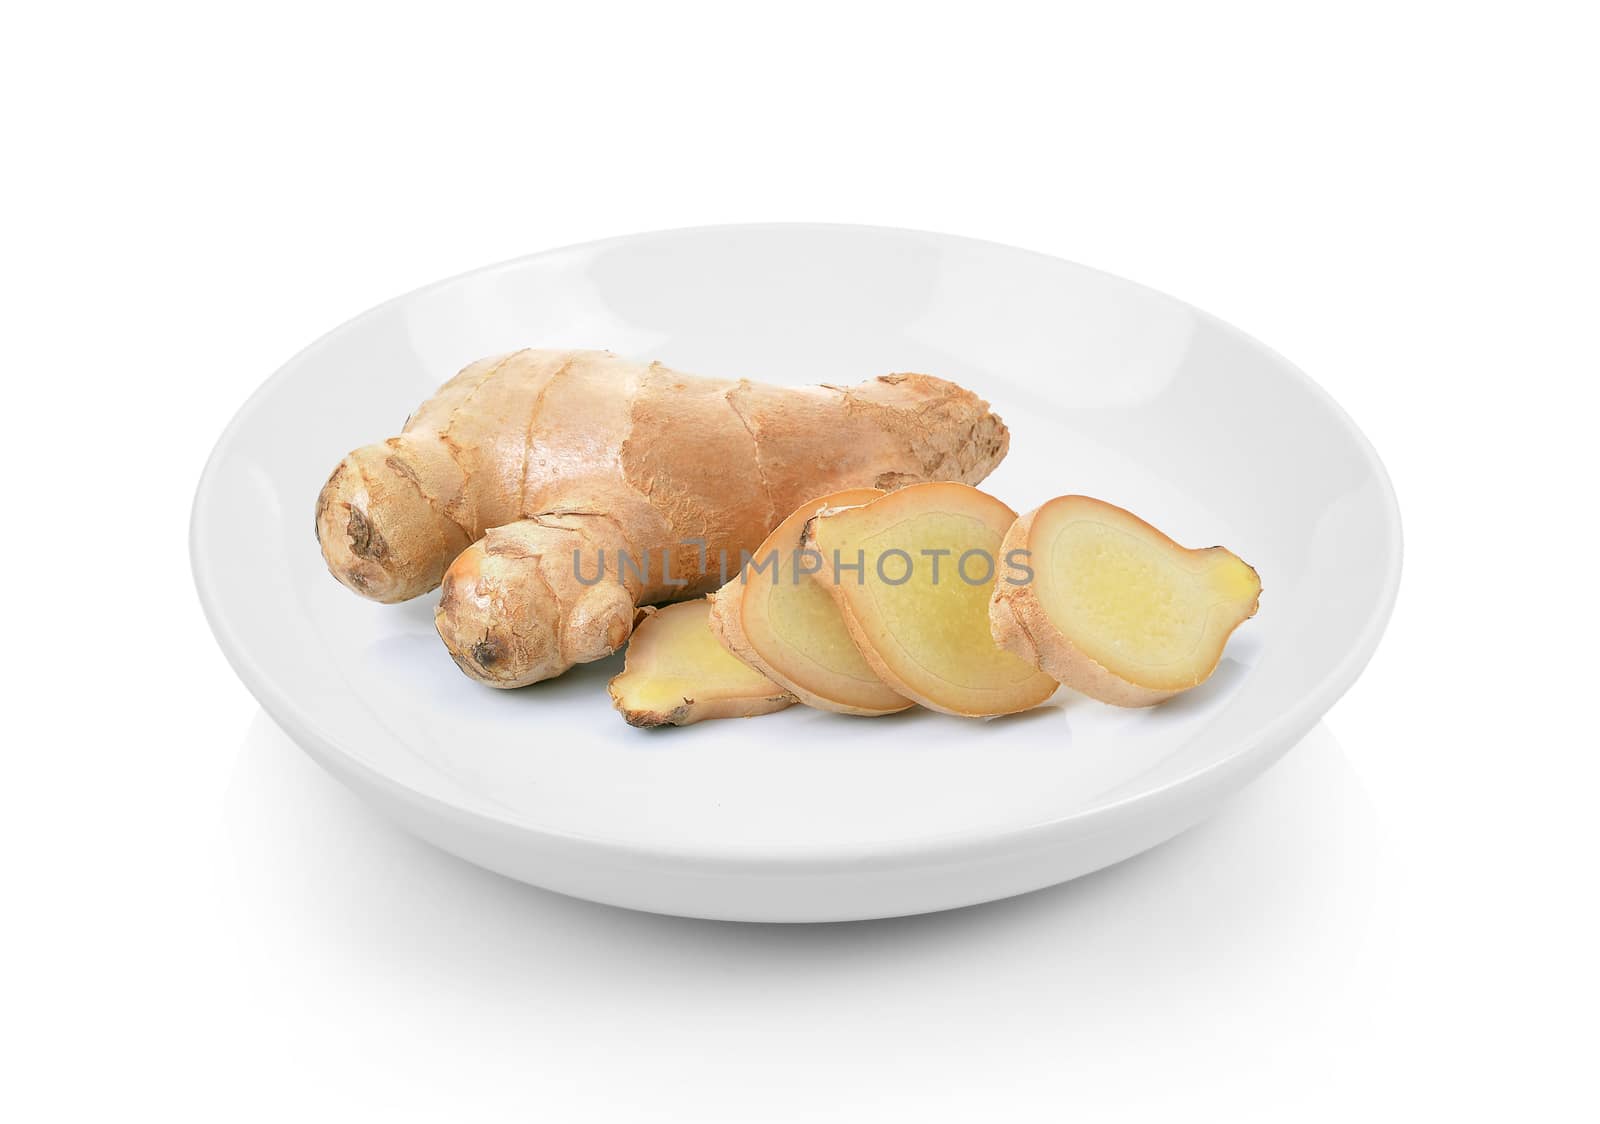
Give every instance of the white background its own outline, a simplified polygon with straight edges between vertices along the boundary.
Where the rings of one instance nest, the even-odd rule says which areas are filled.
[[[1090,1120],[1596,1119],[1596,812],[1595,380],[1600,373],[1600,84],[1588,4],[967,5],[645,6],[303,6],[29,5],[0,34],[6,522],[4,1061],[0,1111],[10,1119],[251,1119]],[[729,926],[630,914],[547,895],[477,871],[398,834],[321,773],[264,719],[211,642],[192,592],[184,543],[191,492],[212,441],[249,392],[302,344],[369,305],[434,278],[552,245],[652,228],[779,218],[878,223],[987,237],[1079,260],[1181,296],[1239,325],[1302,365],[1347,407],[1387,460],[1407,524],[1407,572],[1391,630],[1367,673],[1306,743],[1211,823],[1125,866],[1027,898],[935,917],[812,929]]]

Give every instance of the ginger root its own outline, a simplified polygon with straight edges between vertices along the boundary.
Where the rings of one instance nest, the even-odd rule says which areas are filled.
[[[1225,548],[1187,549],[1120,507],[1083,496],[1062,496],[1020,517],[1007,533],[1001,550],[1028,550],[1035,579],[1027,584],[997,584],[989,607],[993,637],[1003,647],[1069,687],[1107,703],[1131,707],[1150,706],[1198,685],[1211,675],[1233,630],[1257,611],[1261,587],[1257,572]]]
[[[821,556],[802,552],[805,523],[821,509],[867,503],[885,494],[879,489],[856,489],[832,493],[804,503],[767,537],[743,571],[713,595],[712,630],[730,651],[812,707],[847,714],[875,716],[902,711],[913,704],[882,681],[859,652],[829,592],[809,576],[822,562]]]
[[[682,726],[709,719],[753,716],[777,711],[795,703],[795,697],[727,651],[713,634],[709,624],[711,604],[705,600],[675,603],[648,614],[634,631],[626,652],[624,670],[608,684],[613,703],[629,724],[639,727]]]
[[[721,584],[720,558],[757,546],[774,525],[811,495],[856,487],[890,487],[933,480],[980,481],[1006,454],[1008,431],[982,400],[960,386],[922,374],[890,374],[850,387],[782,388],[692,376],[596,351],[527,350],[471,363],[414,413],[398,437],[354,451],[334,470],[317,501],[316,529],[328,567],[347,587],[381,602],[403,601],[443,584],[435,624],[457,664],[471,677],[497,687],[522,686],[615,651],[630,633],[636,605],[700,596]]]
[[[880,678],[899,693],[931,709],[962,716],[999,715],[1027,709],[1047,699],[1058,687],[1051,677],[997,645],[990,636],[988,606],[996,580],[1010,573],[1000,545],[1016,514],[1004,503],[962,483],[930,483],[903,488],[861,506],[825,510],[807,522],[806,543],[824,557],[823,567],[812,577],[830,592],[860,653]]]

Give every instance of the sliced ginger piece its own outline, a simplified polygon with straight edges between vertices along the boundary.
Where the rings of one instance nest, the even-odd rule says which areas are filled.
[[[824,511],[807,523],[806,544],[821,553],[825,563],[813,577],[833,596],[850,635],[869,666],[894,690],[931,709],[962,716],[989,716],[1021,711],[1042,702],[1056,690],[1058,683],[1032,665],[999,647],[990,636],[987,606],[995,579],[1007,572],[1000,545],[1016,514],[1001,501],[964,484],[935,483],[909,486],[860,506]]]
[[[844,714],[874,716],[902,711],[913,704],[882,681],[857,648],[829,591],[811,579],[822,557],[802,553],[803,532],[809,519],[823,508],[838,508],[867,503],[885,494],[877,489],[850,489],[826,495],[801,506],[768,536],[739,577],[732,579],[715,594],[710,628],[730,651],[812,707]]]
[[[1123,509],[1093,498],[1060,496],[1018,519],[1006,536],[1002,551],[1027,550],[1034,578],[1026,584],[998,583],[989,609],[993,635],[1002,646],[1076,690],[1107,703],[1132,707],[1153,705],[1204,682],[1216,668],[1230,634],[1257,610],[1262,585],[1255,570],[1222,546],[1189,550]]]
[[[634,630],[626,651],[624,670],[608,684],[613,703],[631,725],[642,727],[682,726],[709,719],[760,715],[783,709],[797,701],[791,694],[729,653],[709,629],[710,601],[703,599],[668,605],[647,615]]]

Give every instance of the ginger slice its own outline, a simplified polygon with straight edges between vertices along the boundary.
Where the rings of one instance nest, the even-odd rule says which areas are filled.
[[[1006,535],[1002,551],[1027,550],[1034,580],[1021,584],[998,583],[989,610],[995,641],[1068,686],[1107,703],[1132,707],[1150,706],[1200,684],[1212,674],[1234,629],[1256,612],[1262,585],[1255,570],[1222,546],[1190,550],[1121,508],[1089,497],[1063,495],[1020,517]]]
[[[714,594],[710,628],[731,652],[812,707],[844,714],[874,716],[902,711],[913,704],[883,682],[859,652],[829,592],[810,578],[823,559],[802,553],[803,531],[808,520],[822,508],[838,508],[867,503],[885,494],[877,489],[850,489],[823,496],[802,505],[769,535],[740,574]]]
[[[862,506],[825,510],[807,524],[806,544],[823,555],[824,565],[812,578],[830,592],[859,651],[880,678],[900,693],[929,708],[956,715],[983,716],[1013,713],[1041,703],[1058,688],[1054,679],[1000,647],[989,636],[988,605],[995,579],[1008,571],[1000,545],[1016,514],[1002,502],[964,484],[933,483],[908,486]]]
[[[794,697],[728,652],[718,641],[709,628],[710,601],[703,599],[669,605],[648,614],[635,628],[626,650],[624,670],[608,684],[613,703],[631,725],[642,727],[682,726],[709,719],[751,716],[782,710],[796,702]]]

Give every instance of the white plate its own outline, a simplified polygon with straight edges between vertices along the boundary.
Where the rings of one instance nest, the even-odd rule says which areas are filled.
[[[221,438],[199,485],[191,531],[200,598],[225,654],[271,716],[329,770],[417,835],[484,867],[561,892],[633,908],[711,918],[811,922],[917,913],[1001,898],[1076,877],[1161,842],[1201,819],[1299,740],[1356,677],[1373,653],[1396,596],[1402,551],[1396,500],[1377,456],[1338,405],[1286,361],[1215,318],[1141,286],[1033,252],[940,235],[873,228],[792,225],[710,228],[639,235],[554,251],[487,268],[400,297],[346,323],[293,358],[249,400]],[[1060,492],[1090,493],[1134,510],[1188,545],[1226,544],[1258,568],[1265,586],[1260,615],[1235,634],[1220,669],[1204,687],[1151,711],[1115,710],[1063,691],[1037,711],[981,723],[919,711],[882,719],[845,718],[796,707],[776,715],[661,731],[632,730],[612,710],[604,687],[618,657],[517,692],[476,686],[454,667],[432,629],[432,595],[398,607],[366,603],[326,574],[311,530],[314,495],[345,451],[395,433],[412,408],[467,361],[522,346],[604,348],[697,373],[797,384],[917,370],[956,380],[987,397],[1013,430],[1010,456],[984,486],[1021,512]]]

